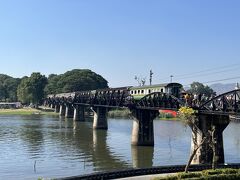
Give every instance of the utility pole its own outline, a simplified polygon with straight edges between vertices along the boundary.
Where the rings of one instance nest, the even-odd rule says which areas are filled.
[[[172,82],[173,75],[170,75],[171,81],[170,79],[171,84]]]
[[[150,70],[150,85],[152,85],[152,78],[153,74],[152,70]]]

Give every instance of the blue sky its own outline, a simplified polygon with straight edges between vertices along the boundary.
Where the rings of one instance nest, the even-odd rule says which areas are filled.
[[[194,81],[207,82],[235,77],[239,78],[223,81],[223,83],[240,81],[240,9],[240,0],[203,0],[199,1],[191,0],[65,0],[0,0],[0,72],[15,77],[29,76],[33,72],[40,72],[46,75],[53,73],[59,74],[72,69],[90,69],[100,74],[109,81],[109,85],[113,87],[138,84],[134,79],[135,75],[148,79],[150,68],[154,72],[153,83],[170,82],[170,75],[174,75],[173,80],[187,85]]]

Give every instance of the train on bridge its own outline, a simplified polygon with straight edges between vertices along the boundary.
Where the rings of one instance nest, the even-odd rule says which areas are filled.
[[[124,91],[125,96],[130,96],[135,100],[139,100],[145,96],[149,94],[157,92],[164,93],[171,95],[172,95],[177,98],[180,98],[181,94],[182,85],[178,83],[165,83],[163,84],[159,84],[143,86],[129,86],[113,88],[98,89],[96,90],[85,91],[75,92],[78,94],[85,95],[89,96],[98,94],[112,94],[114,91],[114,94],[122,94]],[[65,93],[65,95],[63,94],[58,94],[57,97],[65,96],[66,97],[67,95],[72,96],[76,95],[73,93]]]
[[[152,93],[156,93],[156,92],[168,94],[173,96],[177,98],[180,98],[182,94],[181,95],[182,85],[179,83],[166,83],[162,84],[159,84],[143,86],[129,86],[113,88],[109,88],[93,90],[85,91],[72,92],[68,93],[54,94],[48,95],[48,98],[59,98],[66,97],[64,98],[73,97],[92,97],[96,96],[103,97],[104,99],[108,96],[111,96],[111,94],[115,97],[119,97],[123,95],[125,96],[123,97],[131,97],[133,100],[138,101],[144,97]]]
[[[182,95],[181,94],[182,85],[178,83],[167,83],[163,84],[159,84],[146,86],[140,86],[130,87],[129,90],[129,94],[133,96],[134,98],[134,99],[138,100],[151,93],[158,92],[169,94],[170,94],[178,98]]]

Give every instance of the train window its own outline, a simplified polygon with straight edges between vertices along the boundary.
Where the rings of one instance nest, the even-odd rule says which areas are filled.
[[[144,90],[141,90],[142,95],[144,92]]]

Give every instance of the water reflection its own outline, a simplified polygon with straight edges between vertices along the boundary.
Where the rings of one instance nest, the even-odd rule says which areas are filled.
[[[19,134],[22,141],[23,139],[25,147],[28,148],[29,155],[33,157],[31,158],[34,158],[43,152],[44,141],[43,128],[43,121],[38,121],[38,118],[31,118],[32,122],[31,124],[27,121],[30,119],[26,119],[23,123],[20,129]]]
[[[86,122],[77,122],[70,119],[61,119],[59,124],[65,124],[59,126],[62,130],[58,136],[55,136],[55,134],[51,134],[53,139],[58,139],[57,142],[61,142],[61,148],[68,152],[76,155],[75,159],[75,162],[78,158],[78,160],[86,165],[87,164],[92,164],[94,170],[98,171],[107,169],[126,168],[130,166],[126,162],[114,156],[107,144],[107,136],[108,134],[106,130],[92,130],[92,121]],[[76,154],[82,154],[79,156]]]
[[[132,160],[133,164],[133,168],[137,168],[152,167],[153,165],[153,161],[154,149],[153,147],[145,146],[147,147],[141,146],[132,146],[131,149]]]
[[[40,177],[54,178],[77,175],[101,171],[130,168],[140,168],[164,165],[185,164],[189,156],[191,132],[181,122],[163,121],[154,120],[154,129],[155,147],[141,147],[131,146],[131,135],[132,121],[120,119],[109,119],[109,131],[97,130],[93,130],[92,125],[92,119],[89,119],[85,122],[76,122],[71,119],[60,118],[56,117],[36,116],[20,117],[22,116],[2,116],[0,119],[0,144],[2,153],[0,153],[0,179],[36,179]],[[240,130],[239,132],[240,123],[231,123],[224,132],[224,142],[226,162],[240,162]],[[35,160],[37,162],[35,172],[34,165]]]

